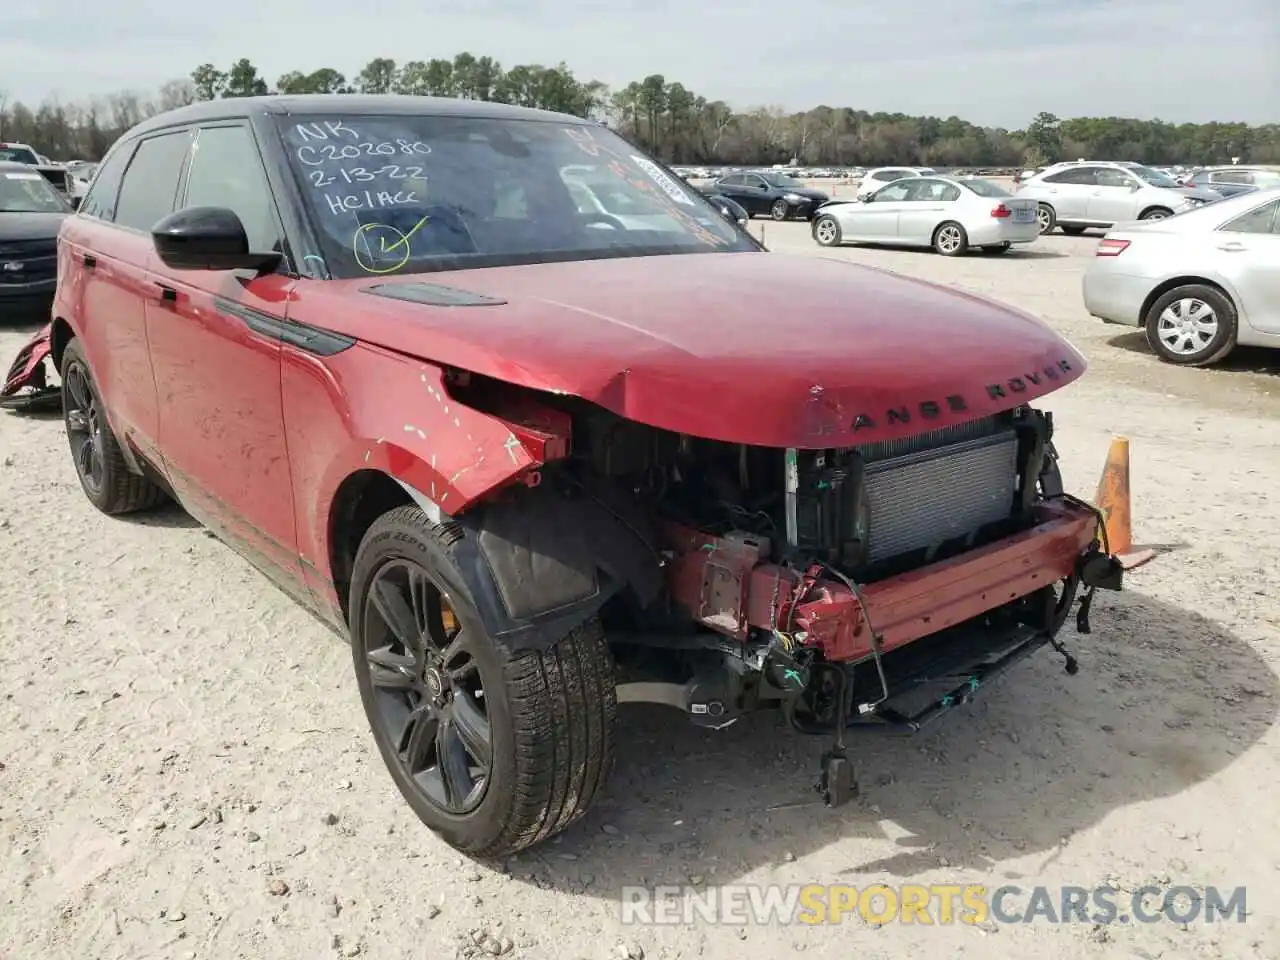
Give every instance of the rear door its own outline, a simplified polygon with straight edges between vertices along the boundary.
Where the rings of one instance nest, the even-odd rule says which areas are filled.
[[[249,271],[174,270],[157,261],[147,306],[147,327],[160,402],[160,443],[174,487],[190,510],[211,526],[234,539],[263,570],[287,589],[301,580],[297,557],[294,511],[281,398],[281,332],[293,279],[284,265],[275,275],[255,276]],[[244,224],[252,251],[284,250],[283,233],[256,140],[247,123],[221,122],[197,130],[179,207],[212,206],[232,209]]]
[[[148,273],[154,251],[149,229],[172,210],[190,135],[188,129],[169,130],[118,146],[110,154],[79,212],[64,231],[60,267],[65,271],[59,298],[76,323],[94,379],[107,407],[115,435],[158,467],[159,413],[154,376],[147,344],[144,303],[150,292]]]
[[[1232,282],[1250,326],[1261,332],[1275,335],[1280,334],[1280,198],[1261,205],[1224,225],[1218,230],[1216,250],[1220,272]]]
[[[1092,166],[1072,166],[1045,176],[1041,182],[1047,201],[1053,208],[1059,221],[1087,222],[1089,197],[1096,186],[1097,168]]]

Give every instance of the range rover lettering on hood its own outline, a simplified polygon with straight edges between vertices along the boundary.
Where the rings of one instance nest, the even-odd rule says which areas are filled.
[[[882,425],[903,425],[911,423],[915,418],[926,421],[939,420],[945,413],[966,414],[971,410],[964,394],[954,393],[940,398],[920,400],[912,404],[888,408],[878,417],[869,412],[858,413],[853,419],[849,429],[855,434],[865,430],[873,430]],[[1074,368],[1069,360],[1062,359],[1039,370],[1021,373],[1000,382],[990,383],[985,386],[986,397],[992,400],[1000,400],[1028,392],[1030,387],[1061,380],[1064,375],[1071,374]]]

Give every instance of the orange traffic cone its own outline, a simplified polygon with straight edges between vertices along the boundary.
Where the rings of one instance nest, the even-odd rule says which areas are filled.
[[[1102,514],[1107,548],[1110,554],[1116,557],[1125,569],[1132,569],[1148,562],[1156,555],[1154,550],[1133,551],[1129,441],[1127,437],[1115,437],[1112,441],[1097,492],[1096,505]]]

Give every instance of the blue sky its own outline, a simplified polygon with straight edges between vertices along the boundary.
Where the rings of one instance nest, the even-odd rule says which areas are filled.
[[[578,76],[620,85],[654,72],[737,107],[767,105],[798,109],[820,104],[944,116],[954,114],[981,124],[1021,127],[1040,109],[1066,116],[1115,115],[1183,121],[1238,120],[1254,123],[1280,122],[1280,0],[879,0],[873,3],[844,0],[459,0],[443,3],[395,0],[224,0],[214,3],[114,0],[89,4],[12,2],[0,5],[0,92],[31,103],[53,93],[66,102],[126,88],[148,91],[208,60],[221,66],[248,56],[270,81],[289,70],[330,66],[352,76],[371,58],[428,59],[465,50],[493,56],[505,64],[566,61]]]

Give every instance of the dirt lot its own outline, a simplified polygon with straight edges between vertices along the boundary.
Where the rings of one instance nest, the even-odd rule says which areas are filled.
[[[1072,678],[1050,654],[1021,665],[974,705],[916,739],[858,741],[862,801],[834,811],[812,804],[810,786],[824,742],[796,737],[768,716],[706,735],[657,710],[624,710],[618,770],[604,803],[559,842],[495,871],[464,863],[409,816],[380,765],[357,700],[347,649],[233,554],[174,509],[140,521],[106,520],[79,494],[59,420],[0,416],[0,545],[11,571],[0,584],[0,955],[11,960],[82,958],[444,957],[485,955],[490,942],[520,958],[856,956],[870,960],[928,954],[993,958],[1276,958],[1280,935],[1273,893],[1280,865],[1280,736],[1273,725],[1280,700],[1280,517],[1276,358],[1249,352],[1215,372],[1173,370],[1149,357],[1137,336],[1088,319],[1079,303],[1079,276],[1094,241],[1056,236],[1007,257],[946,260],[928,253],[856,249],[835,254],[995,296],[1044,316],[1089,355],[1091,372],[1053,401],[1068,485],[1091,495],[1112,433],[1132,438],[1137,540],[1169,548],[1120,595],[1100,597],[1090,637],[1065,631],[1083,666]],[[904,925],[623,927],[617,898],[624,884],[691,883],[963,883],[1137,887],[1148,883],[1250,888],[1248,922],[981,927]],[[816,255],[804,224],[756,224],[776,251]],[[0,329],[0,361],[7,363],[25,332]]]

